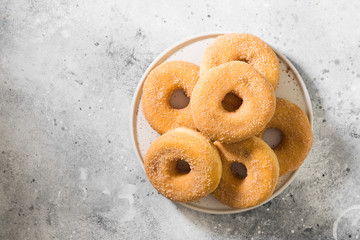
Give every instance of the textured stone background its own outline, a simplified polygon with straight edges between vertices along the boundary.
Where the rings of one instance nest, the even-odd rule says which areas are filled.
[[[312,239],[360,239],[360,123],[360,28],[359,1],[209,1],[117,1],[74,1],[0,0],[0,239]],[[249,32],[259,36],[285,54],[298,68],[308,87],[314,108],[314,145],[310,155],[301,169],[296,179],[284,193],[264,206],[243,214],[217,216],[199,213],[175,204],[157,194],[148,181],[134,154],[129,138],[129,115],[132,96],[143,71],[160,52],[177,41],[207,31],[224,31]]]

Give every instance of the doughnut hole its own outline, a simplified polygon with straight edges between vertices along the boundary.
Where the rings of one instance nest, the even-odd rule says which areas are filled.
[[[186,161],[182,159],[178,159],[176,162],[176,170],[178,174],[188,174],[191,170],[190,166]]]
[[[239,109],[242,104],[243,100],[234,93],[232,92],[228,92],[230,93],[227,93],[222,101],[222,106],[225,110],[229,112],[233,112]]]
[[[234,176],[239,179],[245,179],[247,176],[247,169],[245,165],[243,163],[239,162],[233,162],[231,165],[231,170]]]
[[[263,139],[269,146],[273,149],[280,145],[281,141],[282,143],[283,136],[282,132],[279,129],[275,128],[269,128],[264,132]]]
[[[235,59],[235,61],[239,61],[244,62],[248,64],[249,64],[250,61],[246,58],[238,57],[240,58]]]
[[[190,98],[188,97],[183,89],[177,89],[171,94],[170,99],[170,106],[175,109],[182,109],[188,106],[189,102],[190,102]]]

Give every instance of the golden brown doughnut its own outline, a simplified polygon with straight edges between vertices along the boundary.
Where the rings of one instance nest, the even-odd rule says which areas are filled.
[[[233,208],[247,208],[255,206],[263,202],[271,196],[277,183],[279,175],[279,164],[276,156],[272,149],[262,140],[256,137],[252,137],[241,142],[231,144],[227,144],[216,142],[213,144],[218,148],[222,162],[223,172],[219,185],[213,193],[214,197],[221,202]],[[247,168],[247,176],[245,175],[240,178],[231,170],[238,163],[242,163]]]
[[[161,64],[151,71],[147,77],[143,87],[142,100],[142,110],[145,117],[151,127],[159,133],[162,134],[171,129],[182,126],[195,129],[189,105],[182,109],[175,109],[170,104],[170,98],[173,92],[178,89],[182,89],[188,97],[191,97],[193,89],[199,78],[199,67],[192,63],[181,61],[169,61]]]
[[[279,82],[280,74],[279,62],[275,53],[264,41],[254,35],[242,33],[233,33],[231,34],[227,34],[217,37],[213,43],[206,48],[201,61],[200,70],[200,75],[203,75],[207,71],[212,68],[227,62],[234,61],[242,61],[246,62],[252,66],[267,78],[275,90]]]
[[[171,200],[183,202],[193,201],[204,197],[216,189],[219,183],[221,177],[222,167],[220,157],[218,152],[211,142],[198,132],[184,127],[180,127],[167,132],[154,141],[150,146],[146,154],[144,162],[145,170],[148,177],[155,189],[160,193]],[[185,173],[178,170],[177,165],[185,161],[190,165],[190,172]]]
[[[233,61],[211,69],[201,76],[193,91],[190,101],[192,115],[196,126],[204,135],[211,139],[227,143],[234,143],[248,138],[258,133],[263,129],[273,116],[276,105],[276,99],[273,87],[270,84],[261,74],[248,64],[240,61]],[[222,101],[226,94],[231,92],[242,98],[242,103],[239,109],[233,112],[226,111],[222,105]]]
[[[313,136],[311,126],[307,115],[296,105],[282,98],[277,98],[276,109],[275,113],[273,117],[262,132],[257,136],[263,138],[265,131],[271,128],[276,128],[282,132],[282,139],[279,145],[273,149],[279,161],[280,171],[280,176],[294,171],[301,166],[308,154],[312,146],[313,140]]]

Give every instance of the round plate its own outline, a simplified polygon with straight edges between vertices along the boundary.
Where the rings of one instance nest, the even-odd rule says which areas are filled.
[[[130,123],[132,143],[138,158],[142,166],[144,157],[149,146],[156,138],[160,136],[157,132],[153,130],[147,122],[141,110],[141,101],[143,84],[149,72],[154,68],[165,61],[178,60],[188,61],[200,65],[202,55],[206,47],[213,42],[216,37],[225,33],[210,33],[193,37],[180,42],[169,48],[159,55],[150,65],[145,72],[140,80],[134,95],[131,108],[132,109]],[[280,79],[278,87],[276,91],[276,96],[286,99],[298,105],[307,115],[312,127],[312,120],[313,116],[311,103],[307,89],[301,77],[295,68],[286,57],[273,48],[279,59],[280,67]],[[294,172],[280,177],[273,195],[263,203],[251,208],[241,209],[234,209],[220,203],[211,195],[208,196],[198,201],[187,203],[178,203],[189,208],[202,212],[214,214],[230,214],[244,212],[255,208],[269,201],[280,194],[294,179],[298,170]]]

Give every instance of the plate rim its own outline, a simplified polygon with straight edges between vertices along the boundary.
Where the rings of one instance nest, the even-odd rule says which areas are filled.
[[[151,63],[147,68],[141,77],[138,83],[133,96],[131,104],[130,119],[129,125],[132,145],[134,152],[144,171],[145,171],[143,161],[135,134],[136,127],[135,125],[138,108],[136,107],[140,99],[139,95],[142,91],[143,85],[147,75],[163,58],[168,58],[175,52],[185,46],[204,39],[215,38],[221,35],[227,34],[233,32],[207,32],[201,34],[195,35],[179,41],[173,44],[160,53]],[[244,212],[257,208],[272,200],[279,195],[293,182],[301,167],[301,165],[298,169],[291,173],[292,174],[282,187],[279,188],[276,193],[275,193],[266,200],[258,205],[249,208],[239,209],[220,210],[218,211],[196,207],[187,203],[177,202],[171,201],[196,211],[211,214],[221,215],[222,214],[232,214]],[[275,48],[268,44],[273,50],[279,58],[287,64],[293,72],[301,87],[303,96],[305,97],[305,103],[309,111],[309,116],[308,116],[311,127],[313,130],[313,112],[312,105],[308,90],[302,77],[290,60]]]

